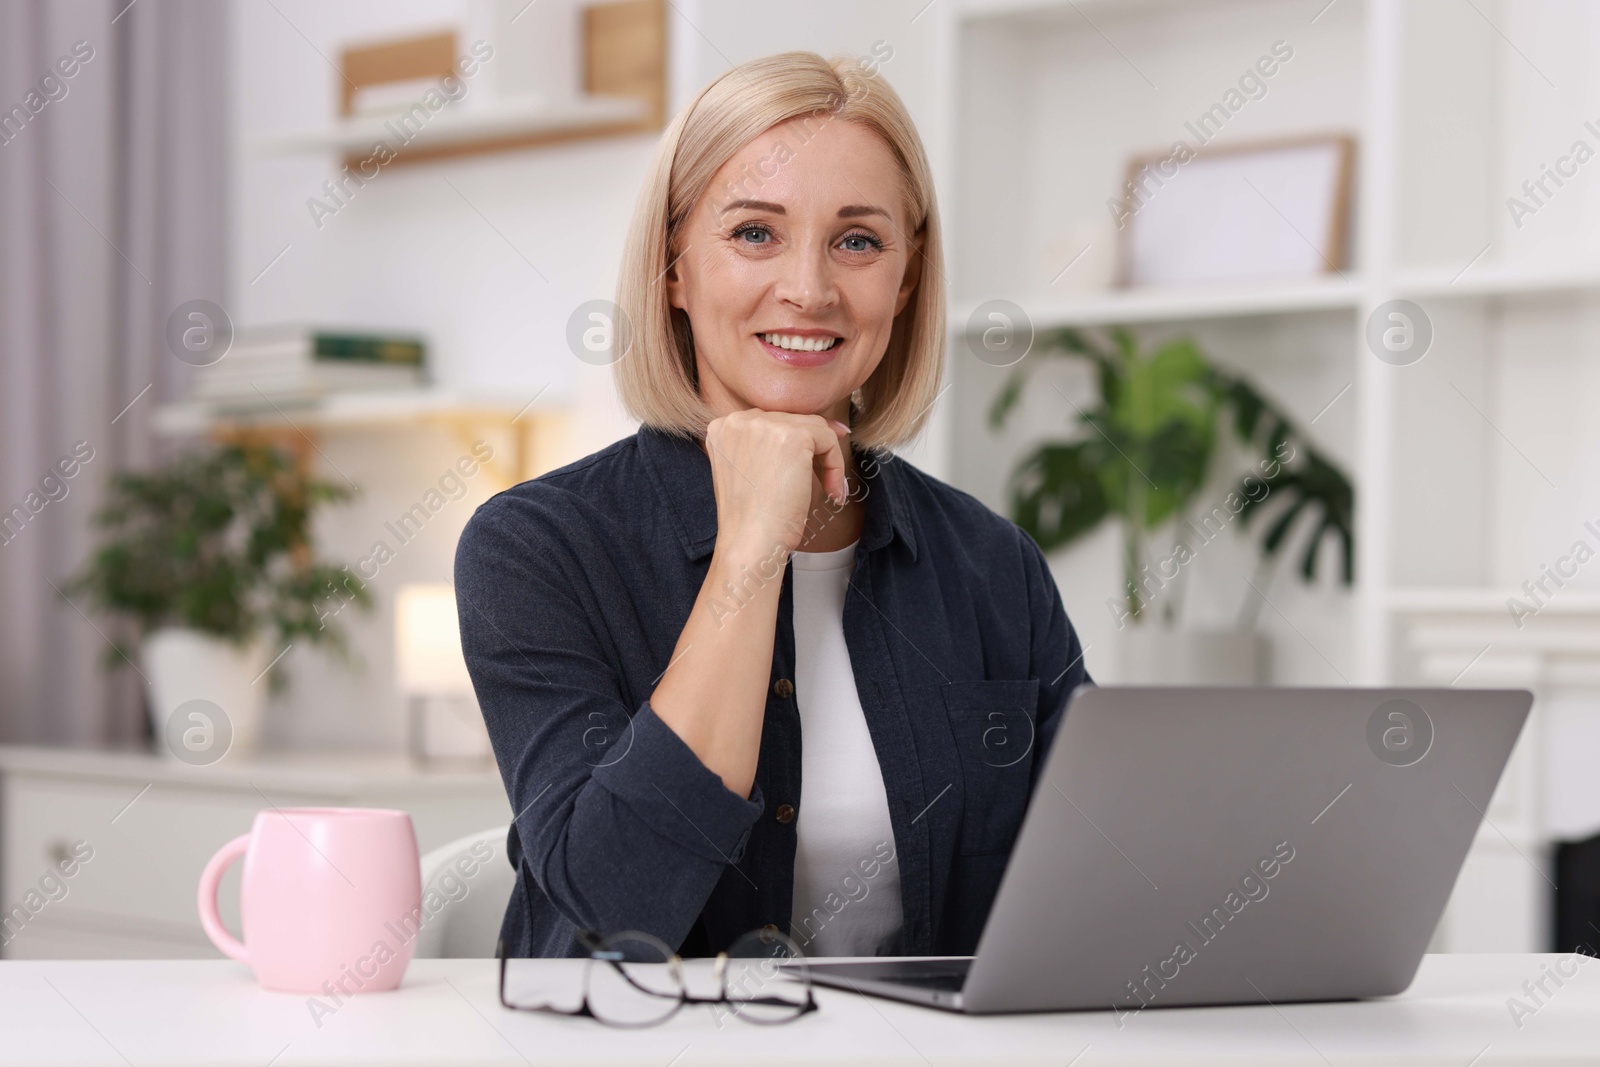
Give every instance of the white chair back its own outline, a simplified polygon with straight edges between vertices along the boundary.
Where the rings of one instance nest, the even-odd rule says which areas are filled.
[[[423,920],[412,958],[492,958],[516,875],[506,856],[507,824],[459,838],[426,854],[420,861],[423,890]]]

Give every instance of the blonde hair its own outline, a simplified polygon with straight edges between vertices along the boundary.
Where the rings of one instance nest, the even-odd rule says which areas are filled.
[[[814,52],[792,51],[745,62],[708,84],[674,119],[664,133],[647,172],[632,218],[620,273],[617,302],[631,333],[628,350],[614,366],[620,398],[628,413],[650,427],[700,437],[714,414],[700,397],[692,333],[686,313],[669,303],[665,275],[682,226],[717,172],[737,151],[774,126],[792,119],[823,115],[857,123],[878,134],[895,155],[903,176],[905,204],[914,232],[900,235],[909,248],[919,234],[923,261],[917,286],[895,322],[882,360],[861,388],[862,410],[852,413],[852,443],[860,449],[906,445],[919,433],[938,394],[945,349],[945,303],[941,238],[931,173],[919,135],[899,96],[875,70],[853,56],[825,59]]]

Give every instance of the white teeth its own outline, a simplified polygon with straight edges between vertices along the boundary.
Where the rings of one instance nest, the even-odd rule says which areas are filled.
[[[829,337],[804,338],[792,335],[774,334],[763,334],[761,339],[776,347],[797,351],[819,351],[826,350],[832,347],[838,339]]]

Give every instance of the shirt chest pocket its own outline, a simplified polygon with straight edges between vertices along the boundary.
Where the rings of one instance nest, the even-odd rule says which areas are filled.
[[[1026,809],[1030,791],[1039,679],[965,681],[947,683],[941,688],[958,752],[963,782],[963,806],[960,849],[964,855],[1009,852]]]

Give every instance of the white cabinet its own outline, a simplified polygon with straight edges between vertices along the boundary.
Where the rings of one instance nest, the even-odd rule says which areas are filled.
[[[347,754],[275,755],[197,768],[154,755],[11,747],[0,747],[0,954],[8,958],[182,958],[219,956],[200,928],[195,897],[201,869],[219,847],[250,828],[255,812],[269,807],[348,806],[399,808],[411,814],[423,852],[466,834],[509,821],[510,811],[496,771],[441,772],[414,769],[402,757]],[[238,933],[238,865],[224,879],[220,896],[224,920]],[[71,877],[60,876],[58,862],[68,860]]]
[[[1556,889],[1550,855],[1557,841],[1585,838],[1600,830],[1600,781],[1593,772],[1593,757],[1600,730],[1600,597],[1572,589],[1518,625],[1502,597],[1487,593],[1396,590],[1389,601],[1399,627],[1398,681],[1410,684],[1504,686],[1532,689],[1537,699],[1488,811],[1435,938],[1434,950],[1481,952],[1548,950],[1551,933],[1551,905]]]

